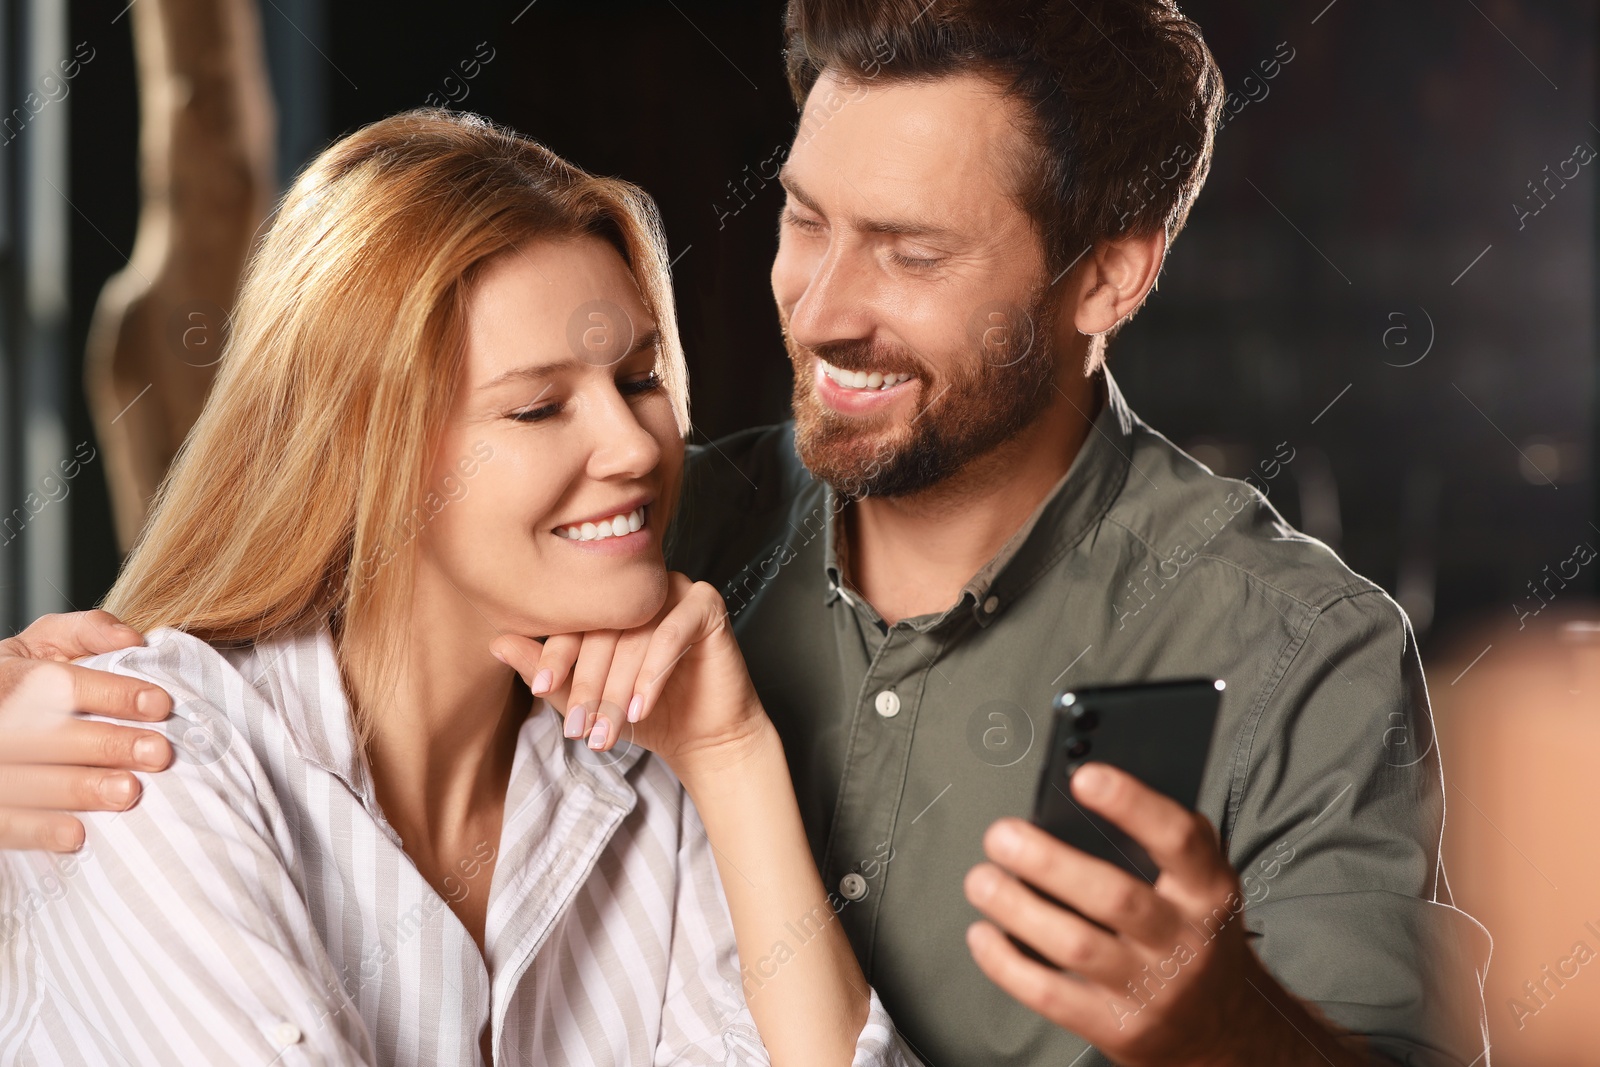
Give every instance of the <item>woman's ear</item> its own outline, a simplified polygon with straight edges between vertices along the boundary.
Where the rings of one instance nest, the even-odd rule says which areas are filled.
[[[1076,293],[1071,302],[1074,324],[1079,333],[1089,335],[1104,334],[1138,309],[1155,285],[1167,250],[1167,240],[1164,228],[1147,234],[1126,236],[1098,242],[1076,280]]]

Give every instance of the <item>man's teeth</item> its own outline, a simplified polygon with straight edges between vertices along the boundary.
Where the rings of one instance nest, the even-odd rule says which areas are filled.
[[[820,361],[824,374],[837,384],[845,388],[858,389],[885,390],[905,381],[910,380],[915,376],[901,373],[893,373],[886,375],[875,372],[870,373],[846,370],[835,367],[825,361]]]
[[[558,527],[554,532],[559,536],[573,540],[587,541],[604,539],[637,531],[644,526],[644,508],[641,507],[627,514],[619,514],[608,520]]]

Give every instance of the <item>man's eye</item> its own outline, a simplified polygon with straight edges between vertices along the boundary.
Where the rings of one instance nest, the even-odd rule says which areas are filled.
[[[927,270],[939,264],[939,258],[927,258],[907,256],[898,252],[891,251],[889,255],[892,262],[901,267],[912,270]]]
[[[812,232],[822,229],[821,221],[801,217],[789,209],[785,209],[782,218],[784,223],[808,232]]]

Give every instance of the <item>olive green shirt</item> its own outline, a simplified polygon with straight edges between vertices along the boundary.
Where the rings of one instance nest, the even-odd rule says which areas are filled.
[[[1481,984],[1490,946],[1481,926],[1451,905],[1440,857],[1444,789],[1424,678],[1409,620],[1382,588],[1352,572],[1326,545],[1289,527],[1267,499],[1295,452],[1286,441],[1245,482],[1216,475],[1136,417],[1108,373],[1101,374],[1095,423],[1067,473],[1027,521],[946,610],[886,625],[841,575],[838,553],[840,498],[803,468],[794,449],[792,424],[750,430],[691,450],[683,503],[672,535],[672,565],[723,590],[756,686],[784,742],[814,856],[863,968],[906,1040],[935,1067],[984,1064],[1097,1065],[1109,1062],[1081,1040],[1015,1003],[976,968],[963,937],[978,914],[963,897],[963,876],[982,859],[981,835],[997,817],[1028,814],[1047,745],[1051,697],[1062,688],[1198,675],[1227,681],[1197,808],[1215,824],[1244,887],[1243,921],[1262,960],[1288,988],[1402,1063],[1472,1065],[1484,1050]],[[799,922],[768,957],[742,961],[748,990],[812,934]],[[1158,992],[1159,977],[1145,980],[1145,1002]],[[1124,1011],[1143,1003],[1130,991]]]

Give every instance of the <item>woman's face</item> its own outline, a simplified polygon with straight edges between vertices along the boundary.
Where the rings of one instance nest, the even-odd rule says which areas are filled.
[[[534,243],[489,262],[468,298],[463,379],[434,461],[432,486],[438,508],[419,537],[418,603],[478,618],[500,632],[535,635],[639,626],[655,615],[665,599],[664,526],[680,483],[684,448],[668,393],[657,374],[656,325],[618,251],[597,237]]]

